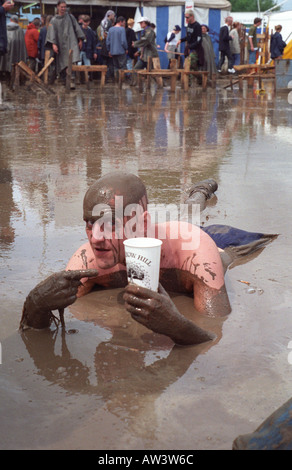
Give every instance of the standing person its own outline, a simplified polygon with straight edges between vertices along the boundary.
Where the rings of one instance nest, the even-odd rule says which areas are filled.
[[[217,70],[216,65],[215,58],[215,54],[212,41],[208,33],[209,32],[209,28],[206,24],[201,26],[202,30],[202,45],[204,52],[204,64],[203,69],[208,71],[209,73],[208,77],[211,81],[213,79],[213,75],[216,75]]]
[[[104,39],[104,36],[105,38],[104,33],[108,33],[109,29],[115,24],[115,12],[112,10],[108,10],[105,15],[105,16],[101,22],[101,34]]]
[[[270,51],[272,60],[279,58],[283,55],[284,50],[287,44],[283,41],[281,33],[282,27],[281,25],[278,25],[274,27],[276,32],[271,36]]]
[[[102,64],[106,65],[107,66],[106,79],[106,83],[110,81],[114,81],[114,73],[113,60],[112,55],[111,57],[107,48],[106,41],[108,33],[105,30],[103,33],[103,38],[101,42],[101,52]]]
[[[67,12],[67,5],[65,0],[59,0],[57,4],[57,15],[53,17],[48,27],[47,34],[47,43],[53,44],[52,45],[53,50],[56,55],[56,63],[57,73],[64,82],[66,82],[66,71],[68,66],[69,50],[73,50],[72,63],[77,63],[80,59],[80,50],[82,47],[82,41],[86,38],[82,30],[74,16]]]
[[[232,58],[230,48],[230,41],[232,41],[232,37],[230,35],[230,28],[234,19],[230,16],[229,16],[225,18],[225,25],[220,28],[219,39],[219,44],[220,58],[218,72],[221,72],[222,67],[225,61],[226,56],[228,60],[228,72],[231,73],[235,73],[235,71],[232,64]]]
[[[14,4],[9,1],[5,1],[3,4],[1,0],[0,13],[0,56],[2,56],[6,54],[7,50],[7,39],[6,18],[6,12],[12,10],[10,9],[14,8]]]
[[[126,34],[125,29],[126,21],[124,17],[121,16],[117,18],[116,25],[110,28],[106,39],[106,45],[110,55],[113,59],[114,74],[117,81],[118,78],[118,70],[122,69],[126,69],[127,55],[127,50],[128,46],[126,38]]]
[[[46,15],[46,22],[44,26],[42,26],[40,32],[38,42],[39,59],[40,59],[42,67],[44,66],[45,54],[46,49],[51,49],[51,47],[46,46],[46,42],[47,30],[49,24],[53,16],[51,15]]]
[[[175,25],[175,26],[172,31],[168,32],[167,37],[166,35],[165,47],[164,49],[167,53],[167,57],[169,61],[168,68],[170,67],[170,63],[171,59],[175,59],[176,58],[176,54],[172,53],[177,51],[177,47],[178,41],[179,40],[178,36],[181,31],[181,29],[179,25]],[[168,52],[171,51],[173,52]]]
[[[39,18],[35,18],[28,26],[25,35],[25,42],[27,51],[28,59],[28,64],[31,69],[35,72],[37,71],[38,45],[39,34],[39,30],[41,23]]]
[[[27,58],[27,54],[24,37],[24,30],[19,26],[18,21],[18,16],[14,15],[9,19],[11,20],[7,24],[7,52],[4,56],[0,57],[0,70],[3,72],[7,72],[10,74],[12,71],[13,65],[18,63],[20,61],[26,62]]]
[[[127,56],[127,68],[128,70],[132,70],[133,66],[133,61],[135,60],[138,49],[132,46],[133,45],[131,44],[137,40],[135,32],[133,29],[133,26],[135,22],[133,18],[129,18],[127,21],[126,35],[127,43],[128,47],[127,48],[128,51]]]
[[[80,54],[80,60],[79,65],[91,65],[91,61],[96,60],[97,56],[96,46],[97,42],[96,36],[94,32],[90,27],[90,19],[89,15],[82,15],[82,30],[85,36]]]
[[[142,18],[138,21],[143,31],[140,39],[133,42],[131,46],[141,49],[141,53],[137,62],[134,68],[136,70],[143,69],[147,67],[147,62],[149,57],[158,57],[158,54],[155,40],[156,36],[154,30],[150,27],[151,21],[146,17],[140,17]]]
[[[230,36],[232,37],[232,41],[230,43],[230,49],[232,57],[232,66],[236,65],[240,65],[240,36],[239,36],[241,25],[239,22],[234,22],[233,25],[232,29],[230,32]]]
[[[256,54],[258,50],[257,41],[257,28],[260,27],[262,21],[261,18],[256,17],[254,20],[254,24],[249,28],[248,39],[249,63],[250,64],[255,64],[256,62]]]
[[[185,56],[189,56],[190,60],[190,68],[195,71],[198,70],[199,66],[203,66],[204,62],[204,53],[202,45],[202,33],[201,26],[195,19],[194,13],[192,10],[188,10],[185,14],[185,18],[187,23],[186,33],[186,37],[179,40],[177,44],[178,45],[182,42],[187,42],[187,44],[185,52]]]

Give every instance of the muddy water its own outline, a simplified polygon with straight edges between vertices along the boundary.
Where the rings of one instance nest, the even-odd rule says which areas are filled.
[[[292,269],[291,264],[292,132],[292,108],[285,94],[275,96],[267,84],[262,95],[251,89],[226,91],[220,81],[215,89],[209,89],[205,93],[193,88],[187,96],[178,88],[175,97],[167,89],[141,93],[136,89],[107,86],[101,94],[98,83],[94,83],[89,91],[82,87],[69,94],[57,89],[54,97],[37,92],[29,93],[25,88],[14,94],[4,88],[4,102],[9,109],[0,112],[1,151],[0,193],[1,322],[0,339],[2,348],[1,381],[1,449],[231,449],[233,439],[239,434],[251,432],[271,413],[291,396],[292,365],[288,361],[288,344],[292,339],[291,300]],[[63,269],[71,255],[86,238],[82,219],[82,198],[89,185],[99,176],[115,169],[121,169],[137,173],[147,185],[151,203],[182,203],[185,192],[192,182],[213,176],[219,183],[217,194],[201,216],[201,224],[222,223],[253,231],[281,234],[260,253],[232,266],[226,273],[226,283],[232,307],[231,316],[220,322],[196,316],[192,311],[192,299],[173,295],[174,301],[185,314],[196,319],[198,324],[216,332],[217,340],[213,345],[177,349],[164,337],[153,334],[130,319],[123,308],[120,290],[94,292],[79,300],[65,312],[67,333],[55,330],[20,334],[17,330],[24,300],[30,289],[51,273]]]

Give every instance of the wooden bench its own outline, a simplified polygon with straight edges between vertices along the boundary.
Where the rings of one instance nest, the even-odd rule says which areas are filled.
[[[233,90],[233,85],[239,83],[239,89],[242,90],[243,88],[243,80],[247,80],[247,86],[251,89],[254,85],[254,80],[258,78],[259,84],[259,89],[262,89],[262,79],[267,79],[275,81],[275,74],[271,72],[276,69],[274,65],[264,64],[243,64],[245,65],[234,66],[234,68],[238,74],[237,76],[230,75],[230,83],[223,88],[227,88],[230,86]],[[249,71],[249,73],[246,72]]]
[[[34,72],[25,62],[21,61],[13,66],[13,74],[12,89],[18,88],[20,79],[20,74],[23,74],[29,81],[29,85],[34,85],[47,93],[54,94],[53,90],[45,85],[40,77],[46,71],[50,64],[54,60],[53,57],[48,66],[47,64],[40,72],[37,76]]]
[[[179,72],[177,68],[177,60],[172,58],[170,69],[161,69],[160,63],[160,59],[155,57],[156,58],[148,58],[147,65],[146,69],[142,69],[122,70],[119,71],[119,83],[121,88],[124,78],[125,74],[129,73],[133,73],[137,74],[137,83],[140,90],[142,90],[143,84],[143,79],[146,79],[147,84],[147,88],[150,88],[150,79],[153,78],[157,83],[158,87],[163,88],[163,78],[171,78],[171,91],[174,92],[176,87],[177,77],[178,79]]]
[[[107,71],[107,66],[105,65],[72,65],[72,71],[85,73],[84,74],[85,78],[85,82],[88,88],[89,88],[89,78],[88,73],[91,72],[101,72],[101,88],[103,88],[105,84],[106,73]]]

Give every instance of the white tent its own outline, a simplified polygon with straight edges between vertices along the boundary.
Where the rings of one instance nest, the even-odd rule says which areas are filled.
[[[136,9],[134,30],[139,31],[139,26],[138,22],[141,16],[145,16],[156,25],[157,43],[162,51],[164,48],[164,39],[168,32],[172,30],[175,25],[179,25],[182,29],[181,36],[185,36],[185,25],[184,14],[187,7],[192,7],[195,13],[196,20],[201,24],[207,24],[210,30],[209,33],[212,40],[217,58],[219,58],[219,53],[218,48],[220,27],[224,24],[224,19],[230,13],[231,5],[229,1],[223,0],[211,0],[188,2],[173,0],[157,0],[159,1],[145,3],[143,7]],[[162,68],[167,68],[168,62],[166,54],[159,53]]]
[[[282,32],[281,30],[282,37],[285,42],[292,40],[292,10],[288,10],[290,11],[280,12],[275,12],[268,16],[264,16],[265,23],[269,26],[269,30],[275,32],[275,26],[278,25],[282,25]]]
[[[238,21],[246,26],[250,26],[253,22],[255,17],[259,17],[263,19],[261,28],[268,27],[270,32],[275,32],[275,25],[282,25],[282,31],[281,33],[284,41],[286,42],[292,39],[292,10],[288,10],[290,11],[278,12],[261,13],[255,12],[235,12],[232,14],[234,21]]]

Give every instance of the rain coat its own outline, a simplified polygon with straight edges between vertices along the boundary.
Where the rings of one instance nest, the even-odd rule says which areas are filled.
[[[58,54],[56,56],[57,73],[59,73],[63,70],[68,67],[69,50],[73,50],[72,61],[74,64],[80,60],[80,51],[78,42],[80,39],[84,40],[85,36],[82,30],[74,16],[66,12],[65,15],[57,15],[53,17],[48,27],[46,42],[57,45],[59,50]]]

